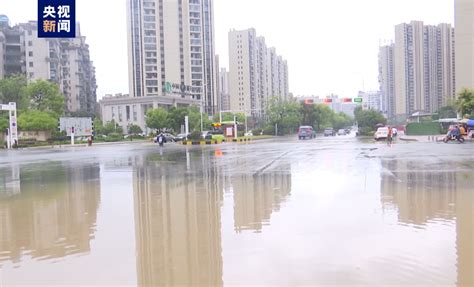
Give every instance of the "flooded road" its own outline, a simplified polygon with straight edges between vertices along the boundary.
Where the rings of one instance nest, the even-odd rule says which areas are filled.
[[[281,285],[361,285],[474,286],[474,174],[474,144],[401,143],[390,146],[344,136],[304,141],[292,139],[188,148],[180,145],[167,145],[162,149],[150,144],[140,144],[67,148],[44,151],[13,151],[0,153],[0,286],[33,285],[93,285],[168,286]]]

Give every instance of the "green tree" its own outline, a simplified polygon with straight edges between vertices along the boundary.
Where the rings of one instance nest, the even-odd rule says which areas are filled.
[[[18,126],[20,130],[27,131],[52,131],[56,130],[58,126],[58,122],[56,117],[47,112],[35,110],[30,110],[22,113],[18,118]]]
[[[38,80],[29,84],[26,89],[26,93],[30,101],[30,108],[38,110],[52,113],[54,116],[58,117],[64,114],[64,97],[56,84],[46,81],[42,80]]]
[[[94,126],[94,131],[96,135],[102,135],[104,131],[104,127],[103,123],[99,118],[95,118],[93,122]]]
[[[226,113],[222,113],[222,120],[223,122],[228,121],[234,121],[234,114],[236,117],[237,122],[242,123],[246,122],[245,121],[245,115],[244,113],[240,113],[224,112]],[[220,116],[221,115],[217,114],[214,117],[214,122],[219,122]]]
[[[4,114],[8,116],[0,116],[0,133],[4,133],[7,128],[9,128],[9,121],[8,114]]]
[[[317,131],[320,131],[322,128],[331,127],[334,113],[327,105],[321,104],[318,104],[314,105],[314,116],[315,124],[317,128]]]
[[[340,129],[350,126],[353,124],[353,119],[344,113],[340,112],[341,113],[334,113],[333,117],[332,118],[332,127],[337,130]]]
[[[441,107],[438,111],[438,117],[439,119],[450,118],[456,118],[457,116],[457,114],[456,107],[452,105],[448,105],[448,106]]]
[[[131,135],[137,135],[143,133],[143,131],[140,126],[136,125],[137,124],[133,124],[128,127],[128,134]]]
[[[26,93],[27,81],[25,77],[17,75],[18,76],[14,76],[0,80],[0,100],[3,104],[7,104],[10,102],[16,102],[18,111],[26,110],[28,107],[28,98]]]
[[[158,108],[156,109],[152,109],[147,112],[146,123],[149,128],[160,130],[163,130],[170,127],[169,124],[168,112],[164,109],[162,108]]]
[[[301,105],[302,121],[302,125],[307,125],[314,126],[314,125],[316,121],[316,117],[315,106],[312,104],[308,104],[302,103]]]
[[[114,120],[112,120],[103,125],[102,130],[102,134],[106,135],[115,134],[123,134],[123,130],[121,126],[118,126]]]
[[[462,89],[460,93],[459,92],[457,102],[458,109],[462,116],[474,117],[474,89]]]
[[[367,132],[365,133],[370,133],[374,131],[377,124],[384,124],[384,126],[387,122],[387,119],[378,111],[371,109],[367,110],[363,110],[360,106],[354,110],[355,118],[356,121],[360,130],[363,130]]]
[[[301,114],[300,105],[294,100],[284,101],[279,98],[275,97],[268,102],[267,111],[266,111],[269,123],[271,126],[278,125],[278,134],[283,135],[288,134],[296,130],[301,122],[302,118]]]
[[[178,132],[181,130],[181,126],[185,124],[185,117],[189,112],[189,108],[181,107],[175,108],[177,107],[173,107],[168,111],[168,115],[169,127],[173,129],[174,132]]]

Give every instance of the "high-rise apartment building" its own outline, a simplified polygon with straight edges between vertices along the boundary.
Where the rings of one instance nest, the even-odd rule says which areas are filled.
[[[382,93],[379,91],[359,91],[358,96],[362,98],[363,99],[363,103],[362,105],[363,109],[372,109],[378,111],[382,111]]]
[[[229,84],[229,72],[225,69],[227,68],[222,68],[220,69],[219,78],[219,85],[221,109],[219,110],[225,111],[230,110],[230,105]]]
[[[456,70],[456,91],[458,92],[463,88],[474,88],[474,26],[473,22],[474,16],[474,0],[455,0],[455,32],[456,42],[455,46],[456,54],[455,64]]]
[[[381,110],[384,115],[389,118],[393,118],[394,114],[394,102],[395,98],[394,81],[394,59],[393,55],[394,51],[394,47],[393,42],[392,44],[379,47],[379,83],[381,95]]]
[[[57,83],[65,98],[66,110],[70,112],[82,112],[93,113],[96,109],[96,88],[95,69],[90,58],[89,48],[80,32],[80,25],[76,24],[76,38],[69,39],[47,38],[37,38],[37,21],[19,24],[13,27],[5,24],[8,20],[0,21],[0,42],[3,37],[4,48],[0,48],[3,64],[0,68],[0,78],[16,74],[24,74],[29,81],[42,79]]]
[[[275,48],[267,48],[264,37],[257,37],[255,29],[252,28],[239,31],[233,30],[229,32],[229,78],[230,110],[244,112],[245,114],[259,117],[263,115],[268,99],[275,96],[285,99],[289,98],[288,75],[288,70],[287,63],[282,57],[277,55]]]
[[[210,114],[214,113],[218,110],[217,79],[217,74],[215,62],[215,55],[213,21],[213,0],[181,0],[177,1],[155,0],[127,0],[127,4],[129,56],[129,77],[130,95],[134,97],[157,96],[195,99],[202,104],[204,110]]]
[[[395,27],[395,41],[393,45],[381,47],[379,53],[379,79],[382,95],[382,110],[389,116],[405,117],[417,111],[430,112],[435,112],[453,99],[455,94],[454,85],[454,30],[450,24],[440,24],[436,26],[425,26],[421,21],[411,21],[413,22],[400,24]]]

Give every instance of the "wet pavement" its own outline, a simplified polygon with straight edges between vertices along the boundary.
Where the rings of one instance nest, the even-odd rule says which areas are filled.
[[[33,285],[93,285],[168,286],[281,285],[361,285],[474,286],[474,195],[474,144],[412,143],[396,143],[392,145],[343,136],[304,141],[288,138],[240,144],[188,147],[170,144],[161,149],[151,143],[36,150],[4,151],[0,153],[0,286]]]

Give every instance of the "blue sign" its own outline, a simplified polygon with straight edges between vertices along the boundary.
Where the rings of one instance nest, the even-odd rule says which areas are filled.
[[[75,20],[75,0],[38,0],[38,38],[75,38],[76,23]]]

